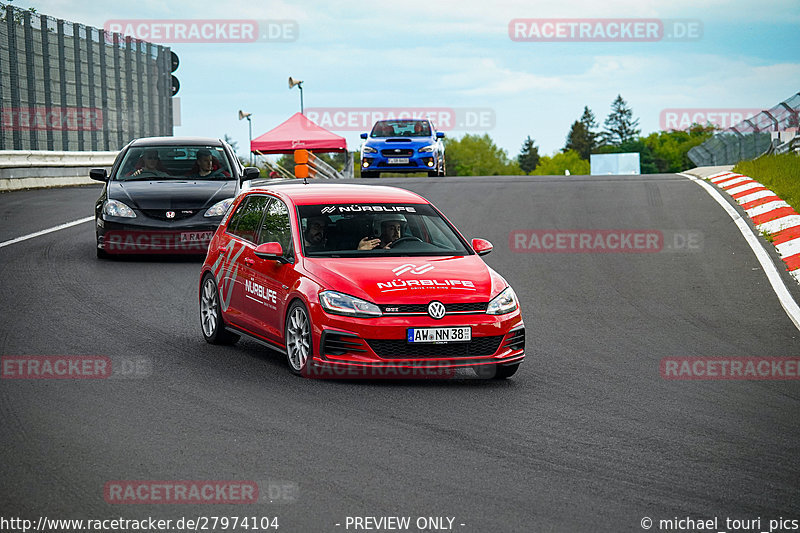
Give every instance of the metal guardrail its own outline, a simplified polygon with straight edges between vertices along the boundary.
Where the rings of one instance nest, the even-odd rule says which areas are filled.
[[[746,119],[737,124],[718,133],[703,143],[690,149],[688,153],[689,158],[698,166],[710,166],[735,164],[743,160],[753,159],[768,152],[773,149],[772,132],[798,131],[800,127],[800,92],[790,98],[771,108]]]

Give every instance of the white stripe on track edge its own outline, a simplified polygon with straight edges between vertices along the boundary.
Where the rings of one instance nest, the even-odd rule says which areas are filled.
[[[0,248],[37,237],[84,223],[95,219],[94,215],[80,219],[43,230],[22,236],[6,241],[0,243]]]
[[[677,174],[693,181],[705,189],[708,193],[730,216],[751,248],[762,267],[771,285],[787,315],[794,324],[800,331],[800,307],[794,299],[782,279],[773,261],[761,245],[756,236],[741,216],[724,198],[719,191],[706,181],[684,173]]]

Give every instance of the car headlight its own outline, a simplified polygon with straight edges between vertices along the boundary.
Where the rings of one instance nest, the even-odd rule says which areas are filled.
[[[108,199],[104,204],[103,213],[106,215],[118,217],[133,218],[137,216],[130,207],[120,201]]]
[[[436,148],[436,146],[434,145],[428,145],[419,149],[419,152],[422,153],[426,153],[433,152]]]
[[[229,198],[218,202],[208,209],[204,215],[206,217],[216,217],[223,216],[227,211],[234,199],[233,198]]]
[[[492,315],[499,315],[509,313],[517,309],[518,307],[517,298],[512,288],[509,286],[489,302],[486,313]]]
[[[377,153],[377,149],[374,148],[369,146],[363,146],[362,149],[362,153]]]
[[[382,312],[378,306],[372,303],[348,295],[333,291],[324,291],[319,294],[320,302],[324,310],[332,314],[342,315],[363,318],[368,318],[382,316]]]

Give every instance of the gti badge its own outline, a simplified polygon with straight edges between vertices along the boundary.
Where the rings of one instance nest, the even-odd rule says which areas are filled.
[[[167,211],[166,214],[166,218],[171,219],[175,218],[176,213],[174,212],[176,211]]]
[[[437,320],[443,318],[445,315],[445,308],[444,304],[438,301],[431,301],[428,306],[427,310],[430,317]]]

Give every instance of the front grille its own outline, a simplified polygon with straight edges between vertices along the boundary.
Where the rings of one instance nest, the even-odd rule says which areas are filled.
[[[154,209],[150,210],[142,210],[143,214],[151,218],[162,220],[179,220],[189,218],[198,212],[198,210],[172,209],[159,209],[157,210]],[[166,215],[167,211],[171,211],[175,213],[174,218],[168,218]]]
[[[490,336],[486,337],[477,337],[468,342],[445,344],[419,344],[409,343],[405,340],[366,340],[370,347],[379,357],[386,359],[393,359],[427,357],[472,357],[493,355],[498,349],[502,340],[503,336]]]
[[[399,314],[427,314],[427,310],[428,304],[400,304],[398,305],[386,305],[382,306],[382,311],[388,315]],[[489,303],[483,302],[478,302],[474,303],[455,303],[445,304],[446,314],[457,313],[485,313]]]
[[[511,334],[502,347],[512,350],[524,350],[525,346],[525,330],[526,329],[522,328],[511,333]]]
[[[414,149],[386,149],[381,151],[381,154],[385,157],[408,157],[414,154]]]
[[[354,336],[325,331],[323,334],[321,344],[321,354],[328,355],[338,356],[354,352],[366,352],[366,349],[361,338]]]

